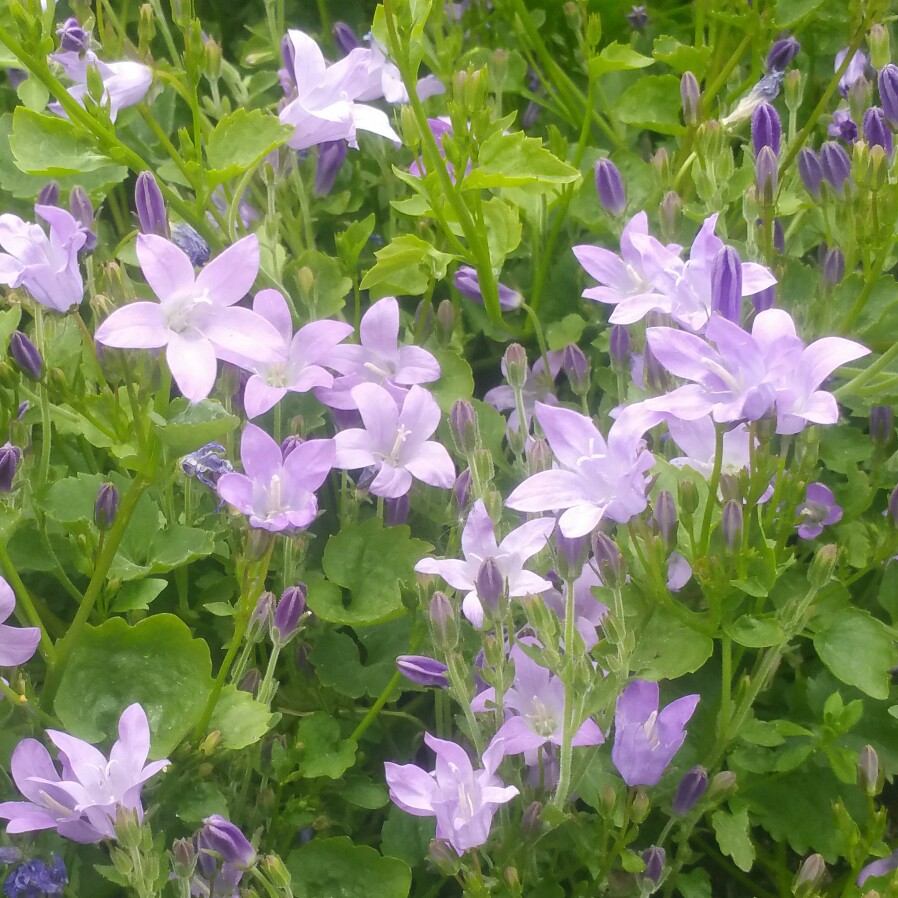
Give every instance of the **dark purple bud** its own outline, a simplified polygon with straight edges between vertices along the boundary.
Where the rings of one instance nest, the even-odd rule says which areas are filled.
[[[706,791],[709,782],[707,771],[702,766],[696,766],[684,775],[679,784],[673,802],[673,813],[677,816],[682,816],[689,812]]]
[[[353,29],[347,24],[341,21],[339,21],[334,24],[332,31],[335,42],[340,49],[345,54],[349,54],[352,50],[362,46],[360,41]]]
[[[98,530],[103,531],[109,530],[115,522],[119,503],[119,493],[116,487],[111,483],[103,483],[99,488],[95,504],[94,515],[94,521]]]
[[[696,125],[700,119],[701,105],[701,91],[696,77],[690,70],[681,75],[680,90],[684,121],[686,125]]]
[[[773,248],[781,255],[785,254],[785,232],[781,220],[778,218],[774,218],[772,233],[773,243]]]
[[[898,66],[890,62],[880,70],[878,78],[878,84],[881,104],[884,115],[893,126],[898,127]]]
[[[472,476],[470,468],[466,468],[458,477],[455,482],[453,490],[456,502],[460,510],[467,507],[469,498],[472,481]]]
[[[142,172],[137,178],[135,189],[135,201],[140,231],[145,234],[169,238],[169,228],[165,203],[162,193],[155,178],[151,172]]]
[[[823,265],[823,278],[825,283],[830,286],[836,286],[844,279],[846,262],[844,255],[840,249],[837,247],[828,250],[824,258]]]
[[[649,21],[649,17],[645,5],[633,5],[630,11],[626,16],[628,23],[634,30],[641,31],[646,27]]]
[[[447,688],[449,684],[447,673],[449,668],[440,661],[426,656],[412,655],[401,655],[396,658],[396,665],[399,671],[409,680],[420,685],[441,688]]]
[[[630,340],[629,331],[626,325],[612,325],[609,340],[609,347],[611,359],[614,365],[624,369],[626,368],[629,362],[630,354]]]
[[[555,544],[558,550],[557,557],[559,571],[562,577],[569,580],[573,580],[580,576],[589,548],[589,544],[586,536],[572,537],[566,537],[557,529],[554,536]]]
[[[38,195],[36,205],[47,205],[54,206],[58,205],[60,191],[59,184],[54,181],[50,181],[43,187]]]
[[[178,223],[171,228],[171,241],[187,255],[194,267],[202,267],[209,261],[211,254],[209,246],[199,233],[191,226],[185,223]]]
[[[8,442],[0,447],[0,493],[9,493],[12,489],[13,480],[20,463],[22,455],[21,450],[17,447]]]
[[[751,124],[751,131],[755,157],[757,157],[763,147],[769,147],[777,157],[780,151],[782,127],[779,115],[774,107],[768,103],[761,103],[753,112]]]
[[[576,344],[567,344],[562,353],[562,366],[574,393],[579,396],[583,396],[588,392],[590,384],[590,367],[585,355]]]
[[[524,347],[516,343],[512,343],[507,348],[503,358],[506,380],[513,389],[522,389],[526,381],[528,370],[527,356]]]
[[[765,146],[760,149],[756,159],[755,182],[759,201],[765,205],[771,205],[774,201],[776,194],[778,182],[778,160],[776,155],[770,147]]]
[[[863,119],[863,131],[865,140],[869,146],[881,146],[885,151],[887,158],[891,161],[894,149],[893,137],[885,116],[883,110],[878,107],[871,107],[866,110]]]
[[[741,539],[743,530],[743,513],[741,505],[737,501],[730,499],[723,506],[721,525],[722,532],[725,543],[728,549],[733,549],[736,543]]]
[[[819,199],[820,193],[820,187],[823,176],[820,158],[814,150],[809,148],[803,148],[798,155],[798,167],[801,178],[808,193],[815,199]]]
[[[450,410],[449,420],[451,431],[459,453],[463,455],[468,455],[476,450],[479,442],[476,413],[472,405],[468,400],[460,399],[455,402]]]
[[[70,191],[69,206],[72,216],[78,221],[86,235],[86,240],[80,251],[85,254],[91,254],[97,246],[97,237],[94,231],[94,210],[90,199],[82,187],[76,186]]]
[[[869,432],[870,438],[874,445],[885,446],[890,442],[894,431],[894,412],[892,406],[872,406],[869,415]]]
[[[620,172],[614,163],[609,159],[600,159],[595,165],[595,181],[599,200],[607,211],[614,216],[622,213],[626,206],[626,195]]]
[[[453,605],[445,593],[438,591],[432,595],[428,611],[434,644],[445,651],[451,651],[457,643],[457,627]]]
[[[833,141],[827,141],[822,145],[820,153],[820,162],[823,177],[835,190],[838,195],[842,195],[845,185],[850,176],[851,168],[851,160],[844,148],[839,144]]]
[[[487,557],[482,562],[475,578],[475,585],[478,596],[486,612],[491,616],[495,617],[500,613],[506,590],[506,582],[501,570],[495,558]]]
[[[200,851],[214,852],[225,863],[234,865],[241,869],[246,869],[252,866],[256,859],[256,853],[250,842],[238,827],[220,815],[212,815],[203,821],[204,825],[197,837],[197,845]]]
[[[271,634],[273,640],[283,646],[289,643],[296,633],[299,621],[306,607],[307,586],[302,583],[285,589],[274,612]]]
[[[325,196],[331,192],[338,173],[348,155],[348,143],[344,140],[336,140],[319,144],[313,191],[316,196]]]
[[[60,48],[62,51],[82,53],[90,48],[90,33],[81,27],[77,19],[73,18],[69,18],[63,22],[61,26],[57,29],[56,33],[60,40]]]
[[[783,72],[796,56],[800,50],[800,44],[797,39],[790,35],[776,41],[771,48],[766,59],[765,70],[769,73],[774,71]]]
[[[756,313],[764,311],[773,307],[775,303],[776,295],[776,289],[774,284],[751,296],[751,300]]]
[[[724,246],[716,253],[711,266],[711,293],[713,310],[730,321],[739,324],[741,320],[742,290],[742,264],[738,252],[732,246]]]
[[[23,332],[16,330],[11,336],[9,342],[10,354],[18,367],[23,373],[35,380],[41,379],[43,369],[43,359],[36,346]]]
[[[598,531],[592,536],[592,547],[595,564],[602,582],[611,589],[620,588],[624,584],[626,577],[626,562],[615,542],[605,533]]]
[[[664,849],[660,847],[653,846],[642,853],[642,858],[646,865],[644,876],[655,884],[660,881],[666,857]]]
[[[888,518],[894,526],[898,527],[898,486],[896,486],[890,494],[888,502],[887,511]],[[0,473],[3,470],[2,457],[3,448],[0,448]],[[0,474],[0,491],[3,491],[3,478]]]
[[[407,523],[410,507],[409,493],[406,493],[399,497],[385,500],[384,507],[384,523],[388,526],[399,526]]]
[[[664,490],[659,493],[655,503],[653,517],[655,527],[668,551],[672,551],[676,545],[678,524],[676,502],[671,492]]]

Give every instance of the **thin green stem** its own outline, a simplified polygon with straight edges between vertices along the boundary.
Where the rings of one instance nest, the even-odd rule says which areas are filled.
[[[45,379],[39,383],[39,393],[42,433],[40,458],[38,474],[38,485],[42,486],[47,483],[49,476],[50,457],[52,442],[52,430],[50,416],[50,408],[48,392]],[[35,336],[38,348],[43,357],[47,358],[47,351],[46,338],[44,330],[44,315],[43,308],[37,304],[34,309]]]
[[[552,803],[559,808],[564,806],[570,788],[573,751],[572,743],[575,723],[574,710],[576,703],[574,694],[575,658],[574,646],[575,638],[575,621],[576,615],[574,582],[568,579],[566,587],[565,630],[565,658],[564,665],[566,670],[564,698],[564,713],[562,727],[562,740],[559,753],[559,779]]]
[[[875,361],[871,365],[841,387],[834,391],[835,398],[839,399],[845,396],[849,395],[863,384],[888,366],[898,355],[898,340],[892,346]]]
[[[32,625],[40,629],[41,635],[39,645],[39,649],[45,661],[52,664],[56,658],[56,651],[40,616],[37,611],[29,591],[22,580],[7,551],[5,542],[0,539],[0,565],[16,596],[17,603],[16,614],[19,619],[23,617]],[[19,615],[19,607],[25,614]]]
[[[721,474],[723,451],[723,441],[724,431],[718,424],[715,428],[716,433],[715,456],[711,479],[709,483],[709,490],[703,515],[700,540],[700,551],[702,555],[707,554],[709,546],[711,521],[713,508],[716,503]]]

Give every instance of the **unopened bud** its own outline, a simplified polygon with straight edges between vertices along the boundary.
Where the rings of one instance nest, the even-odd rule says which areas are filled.
[[[709,785],[708,797],[711,799],[720,800],[736,791],[737,785],[737,777],[735,772],[726,770],[720,772],[713,777]]]
[[[337,176],[348,155],[348,145],[347,140],[340,140],[330,141],[319,144],[313,191],[316,196],[326,196],[331,192]]]
[[[479,438],[476,414],[472,405],[468,400],[460,399],[451,406],[449,419],[450,427],[457,450],[462,455],[467,456],[475,451],[479,445]]]
[[[137,178],[135,189],[135,202],[140,231],[145,234],[156,235],[168,238],[169,234],[169,227],[164,199],[161,191],[152,173],[143,171]]]
[[[881,146],[887,158],[891,162],[894,149],[893,137],[882,108],[877,107],[869,107],[863,115],[863,132],[865,140],[870,147]]]
[[[881,791],[883,784],[883,779],[880,774],[880,766],[878,754],[874,748],[868,744],[860,751],[858,759],[858,783],[870,797],[875,797]]]
[[[687,126],[695,125],[700,121],[701,105],[701,94],[699,85],[695,76],[690,70],[682,75],[680,82],[680,90],[684,121]]]
[[[459,856],[447,841],[443,839],[433,839],[428,846],[428,858],[441,875],[448,877],[454,876],[460,870],[461,862]]]
[[[475,585],[478,597],[488,615],[494,618],[501,616],[506,592],[506,583],[505,578],[495,558],[488,557],[483,560],[475,577]]]
[[[664,848],[653,846],[642,853],[642,858],[646,866],[643,876],[656,884],[660,881],[666,857]]]
[[[548,443],[545,439],[539,438],[530,441],[527,447],[527,456],[528,470],[531,476],[542,471],[548,470],[552,467],[553,461],[553,455]]]
[[[890,442],[894,429],[894,414],[892,406],[874,406],[870,408],[869,419],[869,433],[871,441],[876,445],[884,447]]]
[[[742,265],[740,257],[735,248],[725,245],[716,254],[711,265],[711,288],[712,308],[723,317],[736,324],[741,322],[742,291]]]
[[[689,515],[694,514],[697,509],[699,500],[698,491],[693,481],[689,480],[684,480],[678,486],[678,504],[682,513]]]
[[[741,539],[743,531],[743,513],[741,505],[734,500],[728,500],[724,505],[722,513],[721,526],[724,541],[728,549],[733,550],[734,547]]]
[[[823,177],[820,157],[813,149],[804,148],[799,151],[798,158],[798,168],[801,179],[807,191],[814,199],[818,199],[820,195],[820,188]]]
[[[655,503],[653,518],[654,524],[667,550],[672,551],[676,546],[678,525],[676,504],[673,496],[668,490],[664,490],[659,493]]]
[[[886,28],[881,24],[877,23],[872,26],[867,36],[867,43],[870,55],[870,62],[873,69],[880,71],[890,63],[890,57],[889,34]]]
[[[271,629],[272,640],[283,646],[289,643],[296,634],[299,622],[306,606],[307,586],[302,583],[285,589],[274,612]]]
[[[844,279],[846,262],[844,255],[838,247],[834,247],[827,250],[823,263],[822,270],[824,283],[831,287],[836,286]]]
[[[707,790],[709,781],[707,771],[702,766],[696,766],[684,775],[679,784],[673,802],[673,813],[677,816],[683,816],[691,810]]]
[[[620,172],[614,163],[609,159],[600,159],[595,165],[595,182],[599,200],[607,211],[613,215],[620,215],[626,207],[626,195]]]
[[[11,493],[14,478],[19,466],[22,456],[22,450],[8,442],[0,447],[0,493]]]
[[[778,72],[784,72],[800,50],[800,45],[796,38],[790,35],[776,41],[771,48],[766,59],[765,69],[767,73]]]
[[[436,330],[441,343],[447,345],[451,340],[455,328],[456,318],[455,310],[451,300],[446,300],[441,301],[437,309],[436,318]]]
[[[851,171],[851,160],[842,146],[834,141],[825,141],[821,148],[820,155],[820,161],[823,178],[833,187],[837,195],[842,196],[846,183],[849,179]]]
[[[808,581],[812,587],[819,590],[832,579],[838,556],[838,547],[832,543],[821,547],[811,563],[808,574]]]
[[[451,651],[457,643],[458,635],[454,609],[450,600],[443,592],[437,591],[432,596],[429,607],[429,616],[433,641],[436,646],[446,652]]]
[[[347,24],[339,20],[333,25],[332,32],[335,42],[339,48],[343,53],[348,55],[351,51],[362,46],[358,37],[352,28]]]
[[[43,359],[36,346],[23,332],[16,330],[10,337],[9,344],[10,354],[13,360],[22,373],[35,380],[39,380],[43,372]]]
[[[597,531],[592,538],[592,548],[596,566],[603,583],[610,588],[615,589],[622,587],[626,579],[626,563],[616,543],[605,533]]]
[[[414,655],[401,655],[396,658],[396,665],[400,673],[412,682],[424,686],[442,688],[448,688],[449,682],[447,674],[449,668],[440,661],[426,656]]]
[[[527,356],[524,347],[516,343],[512,343],[507,348],[503,358],[506,380],[513,389],[522,389],[526,381],[528,370]]]
[[[650,799],[644,788],[639,786],[631,804],[631,818],[635,824],[641,824],[647,817],[651,807]]]
[[[466,468],[458,477],[455,482],[453,489],[454,496],[459,509],[464,509],[467,507],[472,483],[472,474],[470,468]]]
[[[779,156],[782,129],[779,115],[773,106],[766,102],[761,104],[753,111],[751,123],[751,132],[755,157],[757,157],[763,147],[769,147],[773,152],[775,156]]]
[[[51,181],[44,186],[39,193],[36,201],[36,205],[45,205],[54,206],[58,205],[60,193],[60,188],[58,182]]]
[[[682,212],[682,201],[678,193],[669,190],[665,195],[660,205],[660,215],[662,234],[666,240],[672,240],[677,232]]]
[[[582,397],[588,393],[590,385],[590,373],[589,362],[580,348],[575,344],[567,344],[562,353],[562,367],[575,395]]]
[[[826,869],[823,857],[819,854],[815,853],[806,858],[799,870],[793,882],[792,889],[795,898],[803,898],[817,891],[823,879]]]
[[[401,526],[407,522],[410,509],[410,503],[409,494],[406,493],[399,497],[386,499],[384,505],[384,521],[385,525],[390,527]]]
[[[94,515],[94,521],[97,528],[101,532],[109,530],[115,522],[119,503],[119,493],[116,487],[111,483],[103,483],[99,488],[95,504]]]
[[[898,127],[898,66],[890,62],[882,68],[878,77],[878,84],[881,104],[884,115],[893,127]]]
[[[778,185],[778,159],[773,150],[768,146],[762,146],[756,158],[755,175],[755,183],[758,199],[762,204],[768,206],[772,205],[775,199]]]
[[[171,855],[172,869],[176,876],[183,879],[191,879],[196,866],[196,852],[192,841],[188,839],[176,839],[173,844]]]

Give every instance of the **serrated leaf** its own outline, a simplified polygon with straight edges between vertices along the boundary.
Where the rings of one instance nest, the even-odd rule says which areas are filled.
[[[672,75],[654,75],[641,78],[629,87],[619,98],[615,107],[615,113],[622,122],[664,134],[677,135],[683,132],[684,128],[680,121],[681,100],[679,79]]]
[[[261,110],[246,110],[241,108],[227,115],[218,122],[210,135],[206,145],[206,156],[209,168],[206,175],[214,182],[220,183],[238,176],[251,168],[273,150],[287,142],[294,129],[281,123],[277,117]]]
[[[316,712],[302,719],[298,725],[296,743],[299,767],[298,774],[305,778],[327,777],[335,780],[354,764],[357,745],[353,739],[342,738],[339,723],[324,712]]]
[[[393,295],[419,295],[426,292],[431,284],[444,278],[450,264],[457,256],[438,251],[430,244],[412,234],[406,234],[395,238],[385,247],[375,253],[377,262],[363,277],[360,287],[371,291],[373,299]]]
[[[545,148],[539,139],[526,137],[522,131],[508,133],[496,132],[486,139],[480,149],[477,166],[462,181],[462,189],[476,189],[538,186],[543,188],[572,183],[580,179],[580,173]]]
[[[223,690],[216,704],[208,730],[218,730],[221,734],[221,744],[225,749],[239,750],[259,742],[272,726],[275,718],[270,712],[268,706],[258,701],[249,693],[239,689],[233,685],[228,685]]]
[[[82,135],[70,121],[53,115],[39,113],[20,105],[14,110],[12,132],[9,143],[16,166],[27,174],[55,177],[94,171],[112,164],[113,160],[103,154],[93,142]]]
[[[654,64],[654,60],[637,52],[627,45],[623,45],[615,41],[605,46],[599,54],[590,60],[589,65],[590,71],[593,76],[598,76],[605,73],[615,71],[642,69]]]
[[[714,644],[711,638],[689,627],[677,617],[662,609],[655,612],[647,625],[640,634],[630,667],[642,678],[652,680],[673,679],[698,670],[711,656]]]
[[[743,807],[738,812],[730,813],[724,810],[718,810],[712,816],[711,821],[714,829],[717,842],[722,852],[731,858],[738,868],[745,872],[750,871],[753,865],[755,853],[754,846],[751,838],[747,807]]]

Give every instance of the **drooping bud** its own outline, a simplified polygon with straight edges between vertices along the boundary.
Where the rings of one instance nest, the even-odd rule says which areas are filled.
[[[599,199],[604,208],[612,215],[620,215],[626,207],[626,194],[619,170],[611,160],[606,158],[598,161],[595,166],[595,183]]]
[[[883,780],[881,776],[879,758],[875,749],[869,743],[860,751],[858,759],[858,783],[870,797],[875,797],[882,790]]]
[[[795,898],[804,898],[818,891],[826,871],[825,861],[820,854],[816,853],[807,857],[802,864],[792,884],[792,891]]]
[[[728,500],[724,505],[722,512],[721,527],[724,541],[728,549],[732,550],[738,541],[741,539],[743,530],[743,513],[741,505],[737,502],[733,500]]]
[[[774,107],[768,103],[762,103],[753,111],[751,123],[751,132],[755,157],[757,157],[763,147],[769,147],[773,152],[777,157],[780,151],[782,127],[779,115]]]
[[[407,522],[410,506],[409,494],[406,493],[401,496],[396,498],[386,499],[384,506],[384,522],[386,526],[394,527],[403,525]]]
[[[94,210],[90,199],[85,191],[80,186],[76,186],[70,191],[69,205],[72,216],[78,221],[86,235],[86,239],[80,251],[85,254],[93,252],[97,244],[97,237],[94,231]]]
[[[335,42],[342,52],[347,55],[353,50],[362,46],[358,37],[352,28],[347,24],[341,21],[339,21],[334,24],[332,31]]]
[[[823,263],[823,278],[825,283],[830,286],[835,286],[839,284],[844,277],[846,264],[844,255],[838,247],[834,247],[827,250]]]
[[[451,651],[457,643],[457,628],[454,609],[449,599],[443,592],[436,591],[431,598],[428,612],[434,644],[446,652]]]
[[[478,596],[486,612],[493,617],[499,616],[502,609],[502,603],[506,590],[506,582],[501,570],[495,558],[487,556],[481,564],[475,578],[475,585]]]
[[[838,195],[842,195],[845,185],[850,176],[851,168],[851,160],[847,153],[842,146],[834,141],[827,141],[822,145],[820,153],[820,162],[823,177],[835,190]]]
[[[99,488],[95,504],[94,515],[94,522],[98,530],[102,532],[110,529],[115,521],[119,503],[119,493],[113,483],[102,483]]]
[[[609,348],[612,364],[616,367],[625,371],[629,363],[630,355],[630,340],[629,331],[626,325],[612,325],[609,340]]]
[[[504,355],[504,363],[506,380],[513,389],[522,389],[526,381],[528,370],[527,356],[524,347],[517,343],[513,343],[508,346]]]
[[[60,190],[59,185],[56,181],[51,181],[44,186],[39,193],[37,198],[36,205],[47,205],[54,206],[58,205]]]
[[[626,579],[626,562],[616,543],[605,533],[598,531],[592,536],[592,548],[596,566],[603,583],[610,588],[617,589],[623,586]]]
[[[21,331],[17,330],[10,336],[9,345],[10,355],[18,368],[25,374],[35,380],[39,380],[43,372],[43,360],[39,351],[32,341]]]
[[[344,139],[319,143],[313,191],[316,196],[325,196],[331,192],[337,176],[348,154],[348,143]]]
[[[884,115],[893,126],[898,127],[898,66],[892,63],[883,67],[878,76],[878,84],[881,104]]]
[[[682,76],[680,82],[680,90],[684,121],[687,126],[694,126],[699,122],[701,109],[701,94],[699,85],[695,75],[690,71],[686,71]]]
[[[451,406],[449,419],[450,427],[458,452],[466,456],[478,449],[479,441],[476,412],[469,400],[459,399]]]
[[[760,149],[756,159],[755,172],[755,182],[758,198],[761,203],[768,206],[773,204],[776,194],[778,182],[778,158],[770,147],[765,146]]]
[[[396,665],[399,671],[409,680],[420,685],[442,688],[447,688],[449,684],[448,675],[448,666],[439,661],[426,656],[412,655],[401,655],[396,658]]]
[[[90,33],[81,27],[77,19],[73,18],[69,18],[62,23],[58,29],[57,27],[56,33],[60,40],[60,49],[65,52],[73,52],[82,53],[90,49]]]
[[[892,406],[872,406],[869,415],[869,432],[870,438],[874,445],[885,447],[890,441],[894,431],[894,412]]]
[[[810,195],[815,199],[819,199],[821,182],[823,178],[823,173],[820,158],[816,152],[809,148],[804,148],[799,151],[798,158],[798,168],[803,184]]]
[[[0,447],[0,493],[11,493],[13,481],[21,460],[22,454],[21,449],[8,442]]]
[[[285,589],[275,609],[271,629],[271,639],[282,646],[289,643],[296,634],[299,621],[306,607],[307,588],[305,584],[301,583]]]
[[[680,781],[673,802],[672,810],[675,816],[682,816],[689,812],[703,795],[707,789],[709,780],[707,772],[702,766],[696,766],[687,772]]]
[[[167,238],[169,237],[169,227],[164,198],[154,176],[151,172],[143,172],[137,176],[135,191],[135,204],[141,233],[158,235]]]
[[[194,267],[202,267],[208,262],[211,256],[211,251],[207,243],[193,227],[185,223],[178,223],[171,228],[171,241],[187,255]]]
[[[738,253],[734,247],[724,245],[717,253],[712,261],[711,272],[711,286],[712,308],[729,321],[739,324],[741,320],[742,292],[742,264]]]
[[[676,547],[678,525],[676,504],[673,496],[668,490],[662,490],[655,501],[653,516],[654,525],[668,551],[672,551]]]
[[[562,353],[562,366],[574,393],[578,396],[584,396],[588,393],[590,385],[590,366],[582,350],[575,344],[567,344]]]
[[[795,37],[789,35],[776,41],[771,48],[766,59],[765,68],[768,73],[776,71],[783,72],[796,56],[800,50],[800,44]]]
[[[642,853],[642,859],[646,866],[643,876],[656,884],[660,881],[666,857],[664,849],[660,847],[653,846]]]
[[[197,846],[200,851],[214,852],[223,862],[234,865],[241,869],[246,869],[252,866],[256,859],[255,849],[240,829],[224,817],[216,814],[204,819],[204,825],[197,837]]]
[[[880,107],[871,107],[866,110],[863,119],[863,131],[865,140],[870,147],[879,146],[883,148],[890,163],[894,149],[893,137],[883,111]]]

